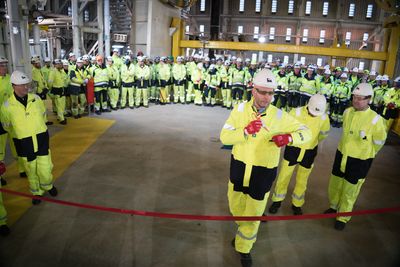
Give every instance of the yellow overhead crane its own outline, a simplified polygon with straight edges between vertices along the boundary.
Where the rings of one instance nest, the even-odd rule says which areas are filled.
[[[381,71],[393,78],[396,63],[397,53],[400,43],[400,24],[398,23],[399,19],[390,18],[391,22],[391,26],[386,21],[383,26],[390,26],[388,29],[389,34],[385,34],[384,47],[385,51],[373,51],[357,50],[339,47],[324,47],[297,45],[259,43],[253,42],[240,42],[210,41],[204,42],[197,40],[184,40],[184,32],[183,21],[179,18],[173,18],[170,26],[176,29],[173,35],[173,39],[172,54],[175,58],[179,55],[184,55],[184,48],[203,48],[225,50],[258,51],[264,51],[282,53],[291,53],[302,54],[319,55],[335,57],[350,58],[356,58],[383,61],[383,66]],[[392,129],[400,136],[400,120],[399,118],[395,120]]]

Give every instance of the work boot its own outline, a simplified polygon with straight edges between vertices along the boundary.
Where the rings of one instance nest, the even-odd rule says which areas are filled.
[[[293,214],[296,215],[302,215],[303,213],[301,207],[297,207],[293,205],[292,206]]]
[[[241,263],[242,267],[251,267],[252,265],[252,258],[250,253],[244,253],[238,252],[238,253],[240,256]],[[235,248],[235,237],[231,242],[232,247]]]
[[[345,230],[344,229],[346,225],[347,224],[341,221],[336,220],[334,226],[335,229],[339,231]]]
[[[79,119],[79,116],[77,115],[74,116],[75,119]]]
[[[20,175],[19,176],[22,178],[26,178],[27,176],[26,172],[22,172],[18,174]]]
[[[2,187],[3,186],[7,185],[7,181],[2,177],[0,177],[1,183]]]
[[[269,209],[269,213],[274,214],[276,214],[281,206],[281,201],[275,201],[277,202],[273,202]]]
[[[10,230],[8,226],[6,225],[1,225],[0,228],[0,235],[6,237],[4,236],[8,236],[10,234]]]
[[[60,124],[65,125],[67,124],[67,120],[65,119],[62,121],[60,121]]]
[[[49,121],[48,121],[45,123],[47,126],[52,125],[53,125],[53,122]]]
[[[240,258],[242,267],[251,267],[252,265],[252,258],[250,253],[241,253],[239,252],[241,259]]]
[[[57,196],[58,195],[58,191],[56,187],[54,185],[49,191],[48,189],[48,193],[53,197]]]
[[[101,111],[100,110],[96,110],[95,113],[97,115],[101,115]]]
[[[326,214],[337,213],[337,210],[333,209],[334,208],[330,208],[326,210],[322,213]]]
[[[32,199],[32,204],[35,205],[39,205],[41,202],[41,200],[39,199],[34,198],[36,199]],[[34,196],[36,197],[40,197],[42,196],[36,195]]]

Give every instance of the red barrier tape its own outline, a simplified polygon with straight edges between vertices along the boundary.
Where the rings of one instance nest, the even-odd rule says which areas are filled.
[[[328,214],[312,214],[292,216],[222,216],[200,215],[179,214],[171,213],[165,213],[135,210],[130,210],[108,207],[84,204],[42,197],[33,196],[29,194],[14,191],[2,188],[0,188],[0,192],[11,194],[33,199],[37,199],[62,205],[96,210],[105,212],[109,212],[142,216],[164,218],[187,220],[219,221],[274,221],[297,220],[332,218],[339,216],[351,216],[386,213],[393,212],[400,212],[400,206],[389,208],[385,208],[347,212]]]

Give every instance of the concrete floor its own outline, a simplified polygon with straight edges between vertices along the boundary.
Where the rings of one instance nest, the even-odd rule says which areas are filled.
[[[116,120],[115,124],[90,147],[55,183],[60,192],[58,199],[117,208],[188,214],[229,215],[226,193],[229,167],[230,151],[220,149],[219,132],[229,114],[227,110],[217,107],[212,108],[178,104],[112,112],[101,117]],[[109,267],[184,266],[199,267],[240,266],[239,258],[229,243],[237,231],[234,222],[211,222],[153,218],[115,214],[58,205],[50,203],[43,203],[30,209],[11,227],[12,235],[0,239],[0,267],[33,266],[85,266]],[[254,266],[326,266],[400,266],[400,213],[383,214],[354,217],[342,233],[333,229],[333,219],[293,221],[274,221],[262,224],[253,250]],[[400,142],[398,136],[392,136],[374,162],[355,208],[359,210],[399,206],[400,177],[399,173],[400,155]],[[340,131],[334,128],[327,140],[321,145],[306,197],[305,213],[320,213],[328,207],[327,186]],[[291,215],[289,198],[277,215]]]

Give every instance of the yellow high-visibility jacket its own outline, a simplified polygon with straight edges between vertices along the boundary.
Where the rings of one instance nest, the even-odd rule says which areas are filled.
[[[244,135],[244,129],[251,121],[256,119],[257,114],[253,107],[253,98],[251,101],[237,105],[232,111],[221,132],[220,137],[222,143],[226,145],[233,145],[232,153],[235,159],[254,166],[260,166],[268,168],[273,168],[278,167],[280,155],[280,148],[271,140],[274,135],[281,134],[290,133],[293,140],[292,144],[296,146],[303,144],[311,140],[312,137],[311,130],[284,111],[281,110],[270,104],[261,115],[261,119],[263,123],[263,127],[256,135],[248,136]]]

